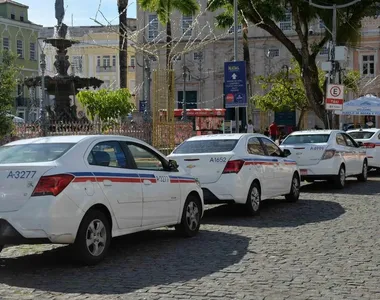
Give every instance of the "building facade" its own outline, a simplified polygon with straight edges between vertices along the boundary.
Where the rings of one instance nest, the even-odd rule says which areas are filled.
[[[20,77],[20,82],[15,93],[15,114],[24,119],[34,121],[38,116],[38,110],[35,103],[38,97],[35,91],[29,91],[22,83],[24,78],[32,76],[37,76],[39,71],[39,55],[38,40],[39,32],[42,26],[32,23],[28,18],[28,6],[22,4],[11,0],[0,0],[0,42],[1,50],[10,51],[18,55],[16,63],[21,68]]]
[[[233,28],[221,29],[214,26],[217,13],[206,11],[206,0],[199,0],[201,11],[197,16],[183,16],[178,12],[174,12],[171,18],[174,43],[173,55],[179,54],[174,61],[174,67],[176,75],[176,104],[178,108],[182,108],[183,82],[183,66],[188,70],[185,83],[187,108],[219,108],[224,107],[223,91],[224,73],[224,62],[233,60]],[[292,58],[290,52],[278,41],[265,31],[250,23],[248,31],[252,78],[261,75],[268,75],[278,72],[285,66],[290,66]],[[138,44],[143,44],[156,54],[149,57],[152,69],[164,67],[165,59],[165,49],[161,46],[165,41],[165,26],[160,24],[155,13],[141,10],[138,6],[137,13]],[[253,119],[254,127],[263,130],[275,117],[274,113],[265,113],[254,109],[247,117]],[[278,23],[279,28],[300,48],[298,37],[294,29],[291,13],[287,13],[285,19]],[[311,41],[319,41],[324,34],[325,30],[330,30],[321,22],[317,19],[309,29]],[[359,63],[354,59],[358,55],[356,49],[349,47],[348,52],[348,60],[340,64],[345,69],[360,69]],[[303,119],[303,128],[312,128],[316,125],[323,126],[322,121],[312,112],[308,112]],[[328,44],[320,52],[317,59],[319,65],[328,60]],[[137,67],[137,83],[147,82],[146,70]],[[243,60],[243,54],[241,34],[241,28],[238,28],[239,32],[238,60]],[[265,93],[253,80],[252,85],[253,94],[260,94]],[[146,93],[137,94],[138,100],[146,98]],[[368,24],[364,21],[363,32],[368,29]],[[142,53],[137,52],[138,60],[142,60]],[[298,120],[298,111],[292,119]],[[373,63],[377,65],[377,55]],[[372,28],[378,28],[373,23]],[[373,59],[370,55],[368,59]]]
[[[76,26],[74,27],[69,27],[69,38],[81,42],[68,49],[68,54],[71,65],[67,73],[82,77],[95,77],[104,81],[103,87],[117,90],[120,86],[119,75],[119,35],[117,26],[104,27],[100,26]],[[135,101],[136,79],[136,64],[135,51],[132,43],[128,40],[127,58],[128,62],[127,85],[133,96],[133,101]],[[41,42],[41,46],[46,56],[46,75],[55,76],[56,72],[54,65],[56,50],[53,46]],[[41,30],[41,38],[48,38],[53,36],[54,32],[54,27],[46,27]],[[136,29],[135,19],[128,19],[128,27],[132,30]],[[78,112],[83,113],[79,103],[74,97],[73,102],[78,108]]]

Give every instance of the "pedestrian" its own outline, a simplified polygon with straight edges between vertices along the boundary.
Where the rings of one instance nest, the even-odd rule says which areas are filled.
[[[268,137],[269,137],[269,132],[268,127],[266,127],[263,134]]]
[[[247,125],[246,126],[246,133],[254,133],[255,131],[254,132],[254,127],[252,123],[252,120],[249,120]]]
[[[269,132],[270,136],[273,141],[276,141],[277,137],[278,128],[276,123],[273,121],[269,127]]]

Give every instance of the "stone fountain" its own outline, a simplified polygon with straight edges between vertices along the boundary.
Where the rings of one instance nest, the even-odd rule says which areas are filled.
[[[47,93],[55,97],[54,113],[49,117],[55,121],[74,121],[77,119],[76,114],[76,107],[71,105],[71,100],[70,96],[76,95],[80,89],[99,88],[103,82],[103,81],[94,77],[84,78],[67,74],[70,66],[69,57],[67,54],[68,48],[81,42],[67,38],[68,32],[68,26],[63,23],[64,13],[64,0],[56,0],[55,5],[55,16],[57,20],[57,24],[54,29],[54,34],[52,38],[43,39],[45,43],[50,44],[57,49],[55,59],[54,66],[57,72],[53,77],[48,76],[44,76],[45,86]],[[38,76],[36,77],[26,78],[24,84],[29,88],[41,86],[42,80],[42,76]]]

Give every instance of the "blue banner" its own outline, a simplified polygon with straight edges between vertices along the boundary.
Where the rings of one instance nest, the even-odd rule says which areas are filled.
[[[245,61],[238,61],[234,62],[225,62],[224,67],[224,86],[225,108],[243,107],[247,107],[248,103],[247,95],[246,76],[246,65]]]

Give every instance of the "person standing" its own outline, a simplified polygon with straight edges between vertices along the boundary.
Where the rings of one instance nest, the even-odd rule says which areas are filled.
[[[269,127],[269,132],[270,136],[273,141],[276,141],[277,137],[278,128],[276,123],[273,121]]]
[[[247,125],[246,126],[246,133],[254,133],[254,127],[252,123],[252,120],[249,120]]]

